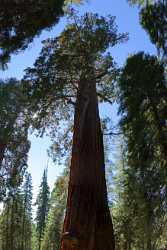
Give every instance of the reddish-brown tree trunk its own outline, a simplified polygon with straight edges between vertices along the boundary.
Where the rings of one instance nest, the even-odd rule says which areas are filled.
[[[61,250],[115,250],[113,227],[107,200],[107,193],[105,175],[104,152],[103,145],[103,141],[100,123],[98,104],[96,90],[96,85],[93,81],[89,83],[81,82],[79,87],[75,112],[74,125],[73,146],[70,172],[70,176],[66,214],[64,222],[63,234],[61,244]]]

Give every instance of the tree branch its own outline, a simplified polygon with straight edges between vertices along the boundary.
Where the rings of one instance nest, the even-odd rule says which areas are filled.
[[[97,93],[98,96],[105,101],[112,105],[114,103],[102,94],[101,93]]]
[[[109,73],[107,69],[106,71],[99,73],[101,74],[96,75],[94,79],[96,79],[94,80],[100,79]]]
[[[121,132],[113,133],[115,132],[111,132],[109,133],[105,133],[102,135],[109,136],[116,136],[124,134]]]

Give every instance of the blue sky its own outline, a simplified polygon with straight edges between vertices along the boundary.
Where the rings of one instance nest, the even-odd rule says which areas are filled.
[[[119,65],[123,65],[128,55],[135,53],[142,50],[151,54],[156,53],[154,46],[150,43],[149,38],[145,32],[141,27],[139,23],[138,10],[136,7],[131,7],[128,5],[126,0],[88,0],[88,3],[81,6],[78,9],[80,13],[89,12],[89,11],[98,13],[101,15],[111,15],[116,16],[116,22],[118,26],[118,30],[121,32],[129,32],[129,41],[126,43],[117,46],[111,49],[111,52],[115,60]],[[62,18],[59,24],[50,31],[43,31],[40,37],[34,39],[33,43],[29,47],[26,51],[22,52],[17,55],[12,56],[11,61],[9,65],[8,70],[0,72],[0,78],[4,78],[15,77],[19,79],[23,76],[25,68],[32,66],[42,47],[41,41],[45,39],[50,37],[54,37],[60,33],[65,25],[65,18]],[[31,149],[29,155],[29,169],[32,175],[33,179],[34,193],[35,198],[42,175],[43,170],[47,163],[48,159],[46,151],[50,144],[49,138],[37,138],[33,135],[30,136],[31,142]],[[57,176],[59,175],[62,170],[61,167],[54,165],[51,159],[49,159],[48,180],[51,188],[52,188]],[[112,116],[116,119],[116,115],[112,113],[115,111],[110,111]],[[108,110],[102,110],[102,112],[108,112]]]

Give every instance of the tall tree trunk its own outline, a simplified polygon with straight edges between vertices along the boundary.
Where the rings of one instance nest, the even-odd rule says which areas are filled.
[[[61,244],[61,250],[114,250],[115,246],[112,222],[108,205],[105,175],[104,153],[103,144],[103,138],[101,130],[98,105],[95,82],[87,82],[81,81],[79,86],[75,111],[74,124],[73,146],[70,173],[66,214],[64,222],[63,233]]]
[[[26,245],[27,248],[27,244],[25,244],[26,239],[25,236],[25,226],[26,212],[26,208],[27,198],[27,194],[26,194],[23,204],[24,208],[23,209],[23,214],[22,229],[22,233],[21,246],[22,246],[21,249],[24,250]]]
[[[14,232],[15,234],[14,229],[14,219],[15,221],[14,212],[15,204],[14,197],[12,197],[11,212],[11,216],[10,220],[11,218],[10,227],[10,238],[9,242],[10,240],[9,250],[14,250],[15,249],[14,242]]]
[[[157,137],[158,135],[158,142],[160,146],[163,156],[163,157],[165,161],[165,166],[167,166],[167,144],[166,135],[167,137],[165,130],[166,132],[166,122],[165,124],[166,120],[165,119],[163,120],[160,118],[156,104],[154,102],[153,98],[150,96],[149,95],[150,105],[151,106],[154,118],[157,128],[158,132]]]
[[[151,201],[148,201],[148,206],[149,208],[147,222],[147,233],[146,238],[147,236],[146,241],[146,246],[147,244],[146,249],[148,250],[152,250],[152,230],[153,226],[152,221],[152,212],[150,207]]]
[[[1,170],[1,166],[4,156],[5,149],[6,145],[2,143],[0,143],[0,168]]]

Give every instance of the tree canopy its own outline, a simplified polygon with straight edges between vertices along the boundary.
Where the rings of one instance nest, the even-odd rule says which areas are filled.
[[[0,128],[0,180],[0,199],[4,199],[3,198],[6,192],[10,187],[14,187],[21,184],[24,171],[27,165],[27,155],[29,150],[30,144],[28,140],[28,125],[25,118],[25,98],[22,91],[20,83],[14,79],[10,79],[4,82],[2,80],[0,83],[0,101],[1,105]]]
[[[45,1],[41,0],[39,1],[25,0],[27,1],[21,0],[18,1],[14,0],[9,1],[0,1],[1,8],[0,11],[1,26],[0,27],[0,47],[1,51],[0,56],[0,61],[5,64],[9,59],[11,53],[16,52],[20,50],[24,50],[33,39],[35,35],[39,35],[41,31],[45,28],[50,28],[53,24],[57,23],[61,15],[63,15],[63,8],[64,0],[53,0]]]
[[[158,1],[153,4],[148,5],[145,7],[141,9],[140,15],[141,23],[144,29],[146,30],[150,37],[151,41],[155,44],[158,49],[159,55],[161,55],[162,59],[165,59],[166,64],[167,63],[166,59],[167,55],[167,2],[165,1]]]
[[[64,29],[56,38],[43,40],[43,49],[32,67],[27,68],[24,76],[21,81],[12,78],[5,81],[0,80],[0,202],[3,201],[3,208],[0,212],[0,250],[51,250],[55,249],[68,250],[115,250],[115,244],[117,250],[158,250],[167,249],[167,182],[167,76],[166,72],[167,58],[167,1],[161,0],[127,0],[132,5],[138,5],[141,25],[147,32],[152,43],[157,47],[158,55],[152,55],[141,52],[128,56],[125,64],[119,69],[113,58],[110,49],[119,43],[126,41],[127,34],[119,33],[113,16],[104,17],[89,12],[78,16],[74,9],[63,8],[69,4],[83,2],[79,0],[52,0],[46,1],[22,0],[0,1],[1,6],[0,13],[0,62],[2,67],[9,61],[12,54],[26,49],[29,43],[45,29],[50,29],[58,22],[61,16],[68,12],[66,17],[67,23]],[[54,160],[58,159],[62,166],[67,156],[71,153],[71,160],[70,171],[66,169],[56,182],[50,198],[49,186],[47,182],[47,170],[44,171],[36,202],[37,209],[36,218],[32,223],[32,189],[31,176],[26,172],[29,147],[28,133],[30,128],[35,129],[41,136],[45,133],[49,134],[53,142],[50,153]],[[116,100],[119,107],[120,122],[117,127],[120,133],[116,134],[115,140],[111,142],[113,150],[114,142],[120,147],[117,149],[118,159],[114,159],[114,153],[110,149],[110,141],[106,139],[104,148],[98,103],[103,102],[113,104]],[[105,171],[105,157],[112,155],[112,162],[107,161],[111,166]],[[109,135],[114,134],[112,130]]]
[[[167,133],[166,127],[167,107],[167,93],[164,64],[159,62],[155,56],[147,55],[141,52],[127,59],[127,63],[124,68],[119,82],[120,90],[120,111],[122,114],[122,123],[124,132],[128,139],[128,149],[130,153],[130,157],[134,160],[135,159],[140,161],[140,154],[143,150],[143,160],[141,160],[139,166],[144,159],[145,164],[147,159],[152,159],[158,157],[159,164],[166,167],[167,161],[166,157],[167,147],[166,143]],[[137,167],[138,163],[134,161],[134,166]]]
[[[117,68],[112,56],[108,53],[104,53],[107,49],[126,39],[126,34],[119,34],[117,31],[117,27],[115,24],[115,18],[110,16],[106,18],[98,16],[97,14],[87,13],[81,17],[77,17],[75,13],[72,13],[69,17],[69,23],[61,34],[54,39],[49,39],[44,41],[44,46],[39,57],[36,61],[33,68],[27,68],[23,82],[29,101],[30,99],[29,108],[31,111],[32,122],[34,127],[40,129],[42,133],[47,127],[53,127],[54,145],[54,153],[57,148],[59,155],[64,141],[66,146],[62,148],[66,150],[65,151],[69,149],[69,145],[68,136],[71,132],[71,127],[73,123],[73,114],[76,101],[79,80],[95,80],[97,83],[97,89],[100,102],[110,100],[111,103],[114,97],[113,92],[113,86],[115,82],[117,73]],[[63,130],[63,134],[61,143],[59,143],[60,134],[61,130],[58,129],[63,124],[64,129],[66,126],[66,131]],[[90,75],[91,66],[93,69],[94,73]],[[55,131],[55,125],[58,130]],[[70,128],[68,125],[70,121]]]
[[[41,249],[41,244],[44,233],[45,228],[46,226],[49,209],[49,204],[50,192],[49,187],[47,181],[47,169],[45,169],[43,174],[42,179],[40,186],[40,189],[37,197],[36,204],[37,205],[36,222],[37,241],[38,247],[39,250]]]

